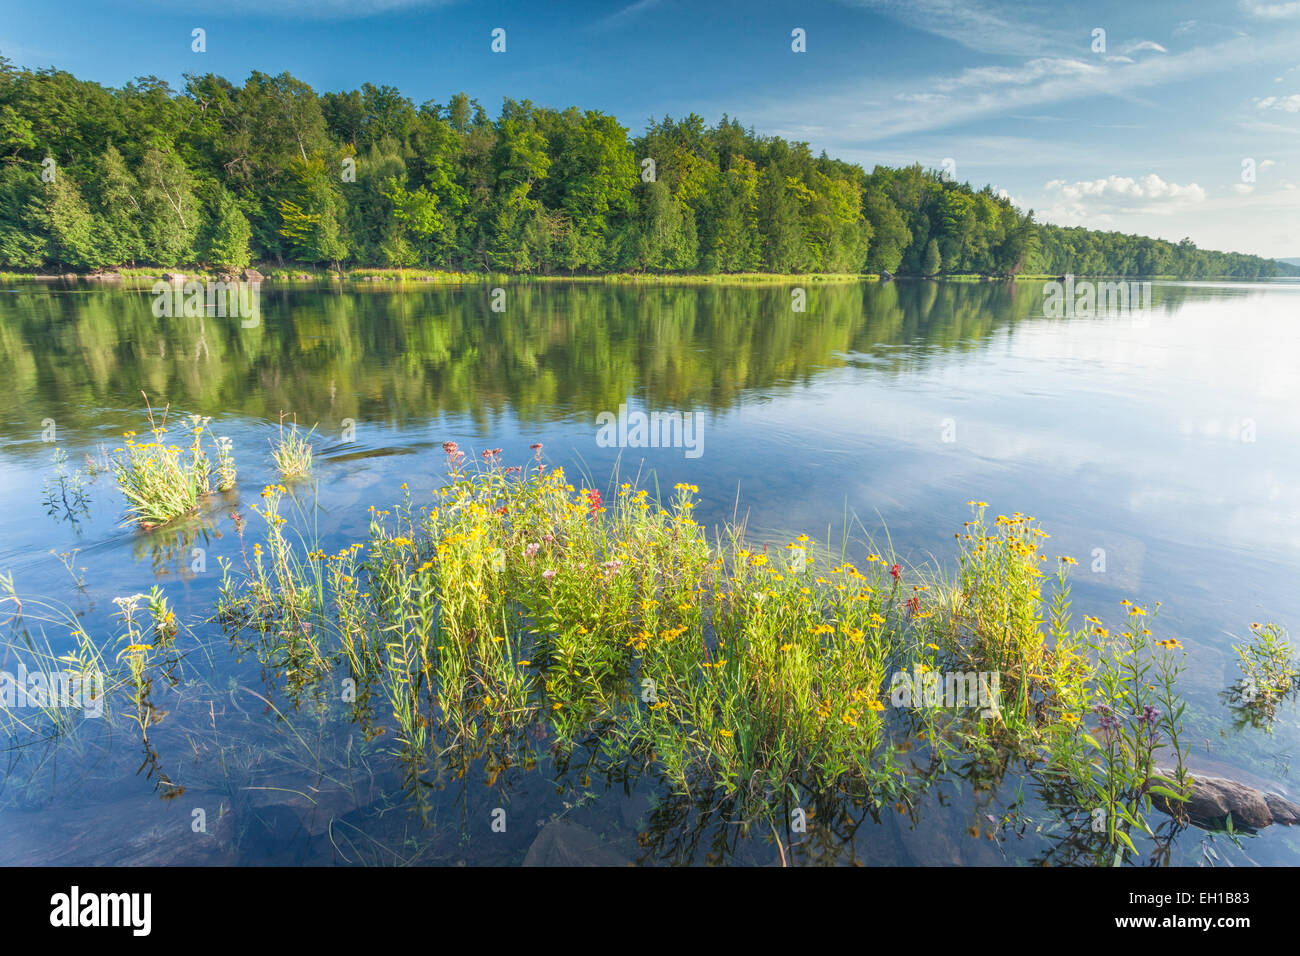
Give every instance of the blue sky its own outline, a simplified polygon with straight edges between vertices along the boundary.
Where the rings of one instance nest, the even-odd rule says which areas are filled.
[[[648,117],[697,112],[712,122],[726,112],[759,131],[807,141],[816,150],[864,165],[955,162],[959,179],[996,185],[1042,220],[1177,238],[1188,235],[1201,246],[1276,256],[1300,256],[1300,1],[1047,3],[938,0],[809,0],[802,2],[672,0],[596,3],[475,3],[444,0],[143,0],[8,1],[0,27],[0,52],[24,67],[53,65],[112,86],[150,73],[180,86],[185,72],[216,72],[241,81],[250,70],[288,71],[320,90],[357,88],[364,82],[395,85],[418,103],[464,90],[495,114],[503,97],[605,110],[638,132]],[[191,29],[207,31],[207,53],[191,53]],[[506,29],[506,53],[491,53],[491,30]],[[791,52],[791,30],[806,30],[807,53]],[[1105,50],[1093,50],[1095,29],[1105,30]],[[1242,181],[1245,160],[1253,161],[1254,182]]]

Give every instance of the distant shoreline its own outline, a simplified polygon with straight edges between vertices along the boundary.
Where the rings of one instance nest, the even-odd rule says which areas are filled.
[[[263,281],[276,285],[287,285],[326,282],[370,283],[459,284],[482,284],[495,281],[560,282],[631,285],[748,285],[802,283],[810,284],[903,281],[958,281],[962,282],[1053,281],[1063,277],[1053,274],[1022,274],[1011,276],[944,274],[933,276],[902,275],[885,278],[877,274],[812,273],[800,274],[756,273],[618,273],[577,275],[475,272],[357,267],[339,271],[315,268],[266,267],[256,270]],[[185,280],[234,280],[231,274],[201,270],[133,268],[92,273],[50,273],[0,271],[0,280],[44,282],[64,281],[123,282],[134,286],[161,281],[167,276],[183,276]],[[1264,279],[1227,276],[1184,277],[1173,275],[1123,275],[1075,273],[1075,278],[1133,281],[1215,281],[1258,282]]]

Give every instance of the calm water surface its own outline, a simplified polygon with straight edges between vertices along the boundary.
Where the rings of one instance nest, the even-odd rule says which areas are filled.
[[[1053,553],[1075,556],[1074,611],[1118,623],[1124,597],[1162,606],[1157,628],[1184,643],[1191,764],[1300,798],[1292,764],[1300,734],[1294,703],[1281,706],[1272,730],[1238,727],[1222,693],[1239,675],[1232,649],[1258,620],[1300,628],[1300,284],[1155,283],[1151,308],[1124,317],[1048,319],[1038,283],[903,283],[813,286],[806,314],[792,313],[785,288],[511,283],[505,313],[491,313],[485,287],[263,288],[260,327],[218,317],[155,319],[148,292],[98,286],[11,284],[0,290],[0,565],[22,600],[57,602],[110,651],[119,629],[111,598],[162,586],[193,634],[153,692],[165,716],[144,742],[130,721],[89,720],[62,742],[21,733],[5,753],[0,792],[0,863],[518,863],[584,856],[606,862],[779,864],[770,828],[736,826],[705,803],[668,799],[665,786],[577,752],[558,764],[541,740],[535,765],[485,751],[462,777],[431,757],[413,785],[384,735],[369,739],[334,711],[285,694],[286,676],[210,625],[221,559],[240,553],[231,511],[245,513],[273,474],[268,447],[282,410],[318,428],[316,477],[293,488],[295,525],[329,551],[364,538],[369,506],[390,507],[405,481],[419,504],[443,481],[443,440],[473,451],[500,446],[506,464],[526,464],[529,443],[544,441],[546,460],[613,494],[615,474],[699,485],[701,522],[747,521],[752,536],[783,543],[800,532],[886,539],[913,564],[950,567],[969,498],[1034,515],[1052,535]],[[787,850],[796,862],[1020,864],[1079,860],[1076,844],[1018,767],[971,767],[952,771],[909,813],[825,805]],[[145,433],[142,392],[173,415],[204,414],[234,440],[240,487],[207,500],[198,518],[146,534],[124,523],[123,500],[106,474],[90,483],[88,510],[47,514],[41,500],[60,448],[73,468],[130,429]],[[631,409],[697,412],[704,450],[599,448],[595,417],[626,403]],[[1219,856],[1236,863],[1300,864],[1300,835],[1275,827],[1234,847],[1217,837]],[[1190,828],[1156,862],[1198,863],[1209,838]],[[28,633],[62,648],[69,628],[27,622]],[[492,832],[491,812],[507,808],[507,832]]]

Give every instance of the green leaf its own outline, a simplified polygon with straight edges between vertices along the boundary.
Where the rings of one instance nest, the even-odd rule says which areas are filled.
[[[1136,848],[1128,834],[1121,830],[1116,830],[1115,834],[1134,854],[1136,856],[1138,852]]]
[[[1168,798],[1184,802],[1189,799],[1187,796],[1174,791],[1166,787],[1158,785],[1151,785],[1148,792],[1158,794]]]

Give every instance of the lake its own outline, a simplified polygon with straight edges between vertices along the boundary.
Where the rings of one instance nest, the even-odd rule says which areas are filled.
[[[291,486],[290,526],[329,551],[365,538],[370,508],[429,499],[445,478],[443,442],[454,441],[472,457],[500,447],[504,464],[528,466],[540,441],[545,461],[611,496],[633,474],[665,490],[682,481],[699,486],[698,520],[707,526],[741,520],[760,542],[851,535],[855,552],[887,540],[910,565],[950,570],[970,499],[1033,515],[1051,535],[1051,553],[1074,557],[1074,611],[1118,623],[1123,599],[1162,604],[1156,627],[1188,651],[1183,687],[1192,769],[1234,776],[1298,799],[1291,765],[1300,734],[1294,699],[1262,728],[1235,719],[1224,693],[1239,676],[1234,650],[1255,622],[1300,623],[1300,283],[1153,283],[1149,306],[1096,317],[1047,318],[1042,282],[812,283],[801,313],[785,285],[509,282],[496,312],[488,285],[263,284],[258,325],[223,317],[155,318],[150,291],[103,284],[9,282],[0,287],[0,489],[0,565],[23,604],[24,621],[7,624],[6,668],[25,639],[63,650],[78,626],[116,655],[121,628],[112,599],[161,586],[190,633],[152,680],[159,718],[146,737],[131,720],[85,720],[63,739],[13,724],[0,793],[0,863],[512,864],[586,858],[612,863],[848,864],[1022,864],[1079,862],[1079,840],[1021,766],[953,765],[914,805],[878,808],[848,800],[817,807],[807,832],[778,843],[770,826],[733,821],[701,795],[676,800],[654,775],[611,764],[596,751],[555,754],[539,727],[529,760],[486,748],[459,767],[432,753],[419,768],[394,757],[391,737],[295,690],[291,674],[212,622],[223,560],[238,560],[243,545],[235,521],[276,478],[269,447],[284,412],[317,431],[314,478]],[[212,416],[214,430],[233,439],[240,478],[236,490],[206,498],[197,517],[145,532],[128,523],[111,474],[85,475],[85,501],[57,492],[56,452],[70,474],[147,424],[143,392],[156,410]],[[1211,848],[1231,863],[1300,864],[1300,836],[1279,825],[1233,843],[1193,828],[1174,833],[1155,861],[1195,865]],[[607,447],[597,420],[622,413],[689,413],[694,447]]]

